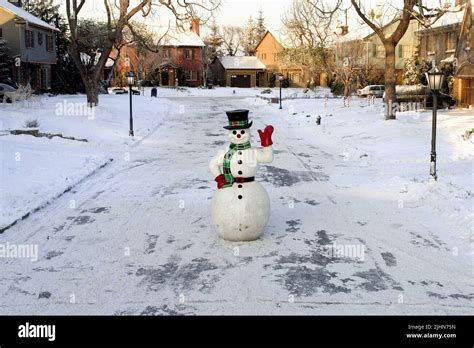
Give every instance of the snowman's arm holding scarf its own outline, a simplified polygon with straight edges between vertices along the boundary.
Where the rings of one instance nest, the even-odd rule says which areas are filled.
[[[220,150],[216,156],[214,156],[210,162],[209,166],[210,170],[213,175],[214,178],[218,176],[222,173],[220,168],[223,166],[224,156],[226,152],[224,150]]]
[[[273,160],[273,153],[272,146],[266,146],[268,147],[263,147],[263,149],[255,149],[255,153],[256,157],[258,163],[271,163]]]

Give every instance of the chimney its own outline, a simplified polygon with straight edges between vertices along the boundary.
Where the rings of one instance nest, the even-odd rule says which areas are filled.
[[[200,36],[200,20],[197,18],[196,18],[192,20],[191,29],[191,31],[195,33],[199,36]]]

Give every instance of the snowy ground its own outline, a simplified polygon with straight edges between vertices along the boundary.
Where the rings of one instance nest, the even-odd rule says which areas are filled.
[[[96,114],[67,116],[66,107],[85,102],[81,96],[43,98],[42,105],[22,106],[0,105],[2,170],[2,224],[7,225],[30,209],[45,206],[0,234],[0,255],[4,246],[37,245],[38,261],[15,257],[0,258],[0,314],[469,314],[474,308],[472,231],[473,221],[473,142],[462,140],[460,135],[474,124],[474,113],[468,110],[440,112],[438,128],[438,182],[428,182],[431,128],[430,113],[399,113],[397,121],[383,121],[380,98],[370,107],[365,99],[354,99],[349,108],[343,108],[341,99],[286,99],[283,110],[258,97],[260,89],[223,89],[178,91],[159,88],[159,98],[134,97],[136,141],[128,138],[128,95],[102,96]],[[253,121],[254,146],[260,145],[255,131],[267,124],[275,125],[274,141],[275,161],[270,165],[260,167],[258,177],[268,191],[272,205],[272,216],[262,239],[249,243],[234,243],[218,240],[210,222],[210,200],[216,184],[208,171],[208,161],[227,142],[225,110],[249,107]],[[40,131],[88,139],[88,143],[58,138],[53,139],[8,135],[7,130],[22,129],[28,119],[39,119]],[[316,115],[322,115],[322,126],[315,125]]]

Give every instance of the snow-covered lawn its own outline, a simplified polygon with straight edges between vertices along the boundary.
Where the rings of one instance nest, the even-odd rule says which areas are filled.
[[[460,134],[474,126],[473,110],[440,111],[438,117],[438,182],[428,181],[431,132],[431,112],[399,113],[396,121],[383,121],[381,99],[369,106],[365,99],[352,99],[349,109],[343,107],[342,99],[304,98],[301,90],[284,90],[283,110],[261,98],[261,89],[188,89],[184,91],[160,88],[156,100],[146,96],[134,96],[135,140],[128,138],[128,95],[102,96],[95,115],[70,116],[58,115],[58,104],[84,103],[83,96],[45,98],[41,108],[17,108],[0,105],[1,132],[22,128],[27,119],[37,119],[42,132],[89,139],[87,143],[57,138],[50,139],[27,136],[2,135],[2,199],[3,207],[11,217],[20,205],[53,197],[59,189],[86,176],[104,161],[115,160],[42,209],[0,234],[0,243],[31,244],[39,246],[38,262],[17,258],[0,258],[0,313],[5,314],[345,314],[468,314],[474,309],[472,232],[473,214],[473,142],[463,140]],[[209,159],[227,143],[225,110],[247,108],[251,110],[253,146],[259,146],[257,129],[271,123],[275,128],[274,138],[275,162],[259,168],[257,176],[269,193],[273,211],[263,238],[251,243],[230,243],[217,238],[210,221],[210,200],[216,185],[208,170]],[[22,152],[22,161],[15,162],[14,153]],[[315,124],[318,114],[323,118],[320,126]]]

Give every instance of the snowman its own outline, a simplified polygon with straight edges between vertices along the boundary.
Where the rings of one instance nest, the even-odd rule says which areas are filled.
[[[267,126],[264,131],[258,130],[263,149],[252,148],[250,142],[251,137],[250,128],[253,122],[248,121],[248,110],[235,110],[227,112],[229,124],[223,128],[229,129],[230,146],[220,151],[210,162],[210,171],[214,175],[217,187],[212,200],[212,218],[215,229],[221,238],[231,241],[250,241],[258,239],[262,234],[270,216],[270,201],[267,193],[261,184],[254,180],[258,163],[269,163],[273,161],[272,138],[273,126]]]

